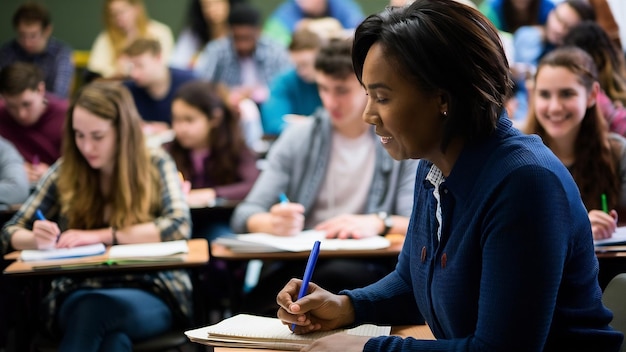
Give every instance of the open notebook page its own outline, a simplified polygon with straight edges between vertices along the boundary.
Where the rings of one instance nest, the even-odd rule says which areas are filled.
[[[224,320],[214,325],[185,332],[190,339],[195,342],[217,345],[257,347],[293,350],[309,344],[313,341],[322,337],[341,332],[362,336],[384,336],[389,335],[391,327],[384,327],[367,324],[350,329],[341,329],[323,332],[318,332],[302,335],[298,335],[291,332],[288,326],[283,324],[279,319],[244,314],[240,314]]]
[[[81,246],[70,248],[57,248],[46,250],[23,250],[20,255],[20,258],[24,261],[39,261],[59,259],[73,258],[91,256],[103,254],[105,251],[105,246],[101,242],[96,244]]]
[[[598,240],[594,240],[594,245],[596,246],[600,246],[617,245],[626,244],[626,227],[618,227],[611,237],[609,238]]]
[[[109,258],[113,259],[120,258],[160,257],[163,257],[187,253],[189,252],[187,241],[183,240],[179,240],[177,241],[171,241],[152,243],[118,245],[112,246],[109,252]]]
[[[314,242],[319,240],[321,243],[321,250],[370,250],[386,248],[390,246],[390,241],[382,236],[377,236],[361,239],[325,239],[325,232],[321,231],[308,230],[300,233],[294,236],[278,236],[265,233],[260,233],[240,234],[233,237],[225,237],[216,239],[215,243],[223,244],[235,252],[269,252],[284,251],[295,252],[310,251]]]

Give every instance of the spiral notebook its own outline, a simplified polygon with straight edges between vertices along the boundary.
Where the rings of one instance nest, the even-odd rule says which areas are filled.
[[[296,351],[320,338],[341,332],[353,335],[374,337],[390,335],[391,327],[366,324],[350,329],[343,329],[299,335],[292,333],[288,326],[283,324],[280,319],[243,314],[239,314],[213,325],[184,332],[190,341],[212,346],[254,348],[261,348]]]

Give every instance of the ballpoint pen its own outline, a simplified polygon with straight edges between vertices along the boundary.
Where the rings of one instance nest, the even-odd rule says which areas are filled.
[[[313,273],[319,253],[321,241],[315,241],[313,248],[310,253],[306,266],[302,282],[298,296],[298,301],[307,294],[309,284],[312,277]],[[292,332],[295,329],[296,325],[292,323],[291,328]]]
[[[607,200],[606,194],[602,193],[604,194],[601,194],[601,203],[603,212],[607,213],[608,214],[609,212]]]
[[[279,200],[281,204],[284,204],[289,203],[289,200],[284,192],[281,192],[279,195]]]

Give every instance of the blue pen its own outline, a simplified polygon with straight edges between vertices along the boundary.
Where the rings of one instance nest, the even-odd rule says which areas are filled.
[[[37,209],[35,214],[37,219],[40,220],[45,221],[46,219],[40,209]]]
[[[35,213],[36,218],[39,220],[46,221],[46,219],[40,209],[37,209]],[[56,242],[58,242],[60,236],[60,232],[59,234],[57,234]]]
[[[284,204],[289,203],[289,200],[284,192],[281,192],[279,195],[279,200],[281,204]]]
[[[320,241],[315,241],[313,248],[310,253],[305,270],[303,279],[301,287],[299,292],[298,299],[299,300],[307,294],[309,284],[313,274],[317,259],[319,255],[320,247]],[[296,325],[292,323],[291,328],[292,332],[295,329]]]

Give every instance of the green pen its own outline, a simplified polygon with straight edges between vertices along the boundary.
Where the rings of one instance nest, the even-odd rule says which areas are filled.
[[[609,212],[607,201],[607,198],[605,193],[601,194],[601,200],[602,210],[606,213],[608,214]]]

